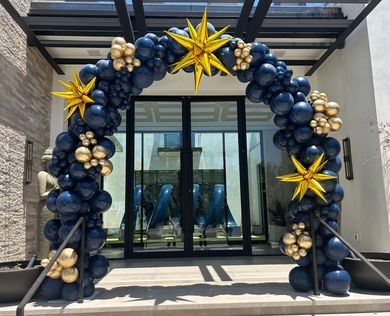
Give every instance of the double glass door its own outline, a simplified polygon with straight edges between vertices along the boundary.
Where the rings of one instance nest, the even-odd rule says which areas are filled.
[[[129,237],[127,243],[130,256],[172,252],[188,255],[213,251],[243,252],[250,237],[249,229],[245,229],[245,225],[250,225],[243,215],[242,182],[242,168],[246,168],[245,161],[240,160],[240,148],[245,148],[246,143],[239,142],[239,134],[246,131],[239,129],[239,99],[187,98],[175,99],[164,97],[157,99],[144,97],[134,102],[133,113],[129,113],[128,118],[134,121],[134,131],[127,134],[134,135],[134,153],[129,166],[133,165],[134,174],[127,177],[127,187],[134,188],[127,200],[128,228],[126,233]]]

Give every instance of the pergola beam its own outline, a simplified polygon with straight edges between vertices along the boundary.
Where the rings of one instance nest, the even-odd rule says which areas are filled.
[[[248,30],[245,40],[248,42],[252,42],[256,37],[256,35],[261,27],[264,21],[270,6],[273,0],[259,0]]]
[[[41,54],[56,72],[57,74],[62,75],[66,74],[59,66],[52,57],[36,36],[32,30],[26,23],[19,13],[8,0],[0,0],[0,3],[8,13],[11,17],[18,25],[23,31],[26,34],[28,42],[32,44],[38,49]]]
[[[238,19],[235,32],[235,37],[242,37],[247,24],[249,19],[250,14],[254,4],[254,0],[244,0],[244,2]]]
[[[368,15],[382,0],[371,0],[370,2],[360,13],[352,22],[342,34],[336,39],[332,45],[319,59],[309,70],[305,75],[310,76],[328,59],[335,50],[342,46],[347,38],[360,24]]]
[[[146,21],[145,17],[143,1],[141,0],[134,0],[132,1],[134,13],[136,23],[137,33],[142,35],[146,34]]]
[[[130,17],[128,11],[127,7],[126,0],[114,0],[115,5],[118,16],[123,33],[123,35],[127,42],[129,42],[134,43],[135,39],[134,33]]]

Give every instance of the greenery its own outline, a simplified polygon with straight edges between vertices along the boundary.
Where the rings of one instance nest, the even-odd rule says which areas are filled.
[[[280,226],[286,226],[286,210],[280,202],[276,200],[273,204],[274,204],[274,208],[270,209],[272,208],[269,209],[270,219],[270,223],[271,225]]]

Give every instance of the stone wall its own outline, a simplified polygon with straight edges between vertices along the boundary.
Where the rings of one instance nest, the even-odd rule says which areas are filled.
[[[38,236],[42,235],[38,230],[39,217],[41,206],[39,202],[37,180],[36,176],[41,167],[41,157],[44,151],[49,145],[51,103],[52,69],[36,48],[28,47],[26,36],[8,14],[3,7],[0,7],[0,118],[0,255],[0,261],[25,259],[38,251]],[[24,185],[25,144],[27,140],[33,142],[33,175],[32,184]],[[30,6],[30,0],[15,0],[11,1],[21,15],[26,15]]]

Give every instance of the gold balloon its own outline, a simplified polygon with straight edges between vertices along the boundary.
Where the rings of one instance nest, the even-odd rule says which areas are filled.
[[[250,63],[252,62],[253,58],[253,56],[251,55],[249,55],[245,57],[245,62]]]
[[[299,248],[297,244],[293,244],[292,246],[291,244],[291,248],[294,253],[297,252],[298,252]]]
[[[55,270],[60,271],[64,268],[59,264],[58,264]]]
[[[298,261],[300,258],[300,256],[298,252],[297,252],[293,254],[292,257],[295,261]]]
[[[324,112],[326,108],[326,104],[324,100],[320,99],[318,99],[313,102],[313,107],[315,112]]]
[[[123,48],[122,46],[118,44],[115,44],[111,46],[111,55],[112,59],[121,58],[123,54]]]
[[[319,98],[325,101],[329,101],[328,100],[326,93],[320,93],[319,96]]]
[[[305,228],[305,224],[302,222],[300,222],[297,224],[298,228],[299,229],[304,230]]]
[[[291,245],[289,245],[285,247],[285,251],[287,255],[292,256],[294,252],[293,251]]]
[[[133,72],[134,70],[134,66],[132,64],[128,64],[127,63],[126,68],[128,72]]]
[[[334,117],[335,116],[339,113],[339,109],[340,107],[338,103],[334,102],[328,102],[326,106],[325,114],[330,117]]]
[[[245,45],[244,46],[248,48],[252,48],[252,44],[250,43],[245,43]]]
[[[86,135],[85,134],[81,134],[80,133],[79,138],[81,141],[85,139],[86,137]]]
[[[82,141],[82,145],[86,147],[88,147],[90,144],[90,140],[86,138],[87,139],[83,139]]]
[[[239,65],[242,63],[243,59],[240,57],[239,56],[236,60],[236,64]]]
[[[298,251],[298,253],[301,257],[305,257],[307,254],[307,253],[306,249],[302,248],[301,247]]]
[[[322,117],[323,118],[319,118],[318,123],[318,124],[320,127],[324,127],[328,122],[327,119]]]
[[[40,264],[41,264],[42,267],[45,267],[49,264],[50,260],[46,258],[44,259],[42,259]]]
[[[313,92],[310,97],[310,101],[313,102],[318,99],[319,99],[319,94]]]
[[[113,167],[113,166],[110,160],[103,159],[103,162],[98,161],[102,168],[101,170],[100,173],[102,176],[107,176],[112,173]]]
[[[52,271],[56,270],[59,265],[57,261],[55,261],[50,269],[50,271]]]
[[[86,162],[85,164],[84,162],[84,168],[88,170],[88,168],[89,170],[92,166],[90,162]]]
[[[50,271],[47,275],[51,278],[54,279],[59,279],[61,276],[61,271],[55,270]],[[50,276],[49,274],[50,272]]]
[[[291,227],[292,229],[293,230],[294,230],[298,229],[298,226],[295,222],[294,225],[293,223]]]
[[[71,248],[65,248],[61,253],[57,261],[63,268],[68,268],[72,267],[76,264],[77,260],[77,254],[75,250]]]
[[[93,139],[95,135],[94,134],[92,131],[87,131],[85,135],[86,135],[87,138],[91,140],[92,139]]]
[[[75,156],[76,160],[82,163],[85,163],[90,161],[92,157],[92,155],[90,149],[86,147],[80,146],[82,147],[77,148],[75,152]]]
[[[248,48],[243,48],[242,53],[243,57],[247,57],[250,53],[250,49]]]
[[[244,48],[245,46],[245,42],[241,41],[239,41],[238,40],[237,45],[239,48]]]
[[[133,61],[134,68],[135,67],[139,67],[141,65],[141,61],[140,60],[135,58]]]
[[[296,229],[294,232],[296,236],[300,236],[302,233],[303,232],[299,229]]]
[[[330,124],[332,132],[333,131],[337,131],[341,128],[343,123],[341,119],[336,117],[332,117],[328,119],[328,123]]]
[[[296,236],[293,234],[289,232],[288,232],[283,235],[283,242],[287,245],[291,245],[295,243],[296,241]]]
[[[316,120],[311,120],[310,123],[310,127],[314,128],[318,126],[318,124]]]
[[[239,48],[236,48],[234,51],[235,58],[236,57],[240,57],[242,52],[243,51]]]
[[[92,145],[96,145],[97,144],[97,140],[94,138],[93,137],[90,141],[91,146]]]
[[[72,283],[76,281],[78,277],[79,273],[77,268],[73,267],[71,268],[66,268],[62,270],[61,276],[62,280],[66,283]]]
[[[299,236],[297,242],[300,248],[309,249],[312,247],[312,239],[308,236],[303,234]]]
[[[325,117],[324,113],[314,113],[313,118],[315,120],[318,122],[321,118],[325,118],[326,120],[326,115]]]
[[[126,64],[132,64],[133,62],[133,57],[129,56],[125,57],[125,60]]]
[[[133,56],[135,53],[135,46],[131,43],[126,43],[124,47],[124,56]]]
[[[93,167],[97,166],[98,164],[98,160],[94,158],[93,159],[92,158],[90,162]]]
[[[119,71],[121,68],[126,66],[126,62],[125,62],[124,58],[115,58],[113,62],[113,66],[115,70]]]
[[[243,70],[247,70],[249,68],[249,64],[248,63],[243,61],[240,65],[240,69]]]
[[[56,250],[53,250],[49,251],[49,252],[47,256],[47,257],[50,261],[55,254],[56,254]]]
[[[117,44],[122,46],[123,45],[127,44],[126,43],[126,40],[122,37],[115,37],[112,41],[112,46]]]
[[[323,134],[328,134],[331,130],[331,125],[327,122],[323,128]]]
[[[323,128],[321,127],[316,127],[314,130],[315,133],[319,135],[321,135],[323,132]]]
[[[235,65],[231,68],[235,71],[239,70],[238,69],[237,65]]]
[[[106,148],[100,145],[97,145],[93,147],[92,152],[92,156],[97,159],[104,159],[107,155],[108,154]]]

